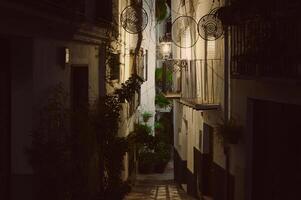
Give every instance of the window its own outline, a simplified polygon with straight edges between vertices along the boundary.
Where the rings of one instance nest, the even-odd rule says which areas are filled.
[[[111,54],[110,57],[109,65],[110,69],[110,80],[119,80],[120,78],[120,62],[119,57],[120,59],[120,54]]]

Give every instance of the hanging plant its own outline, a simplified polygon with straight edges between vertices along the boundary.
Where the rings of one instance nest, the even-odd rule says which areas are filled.
[[[114,94],[117,95],[121,103],[125,103],[125,99],[129,103],[134,96],[137,91],[137,94],[140,90],[141,86],[143,82],[143,78],[142,80],[138,75],[134,74],[126,81],[126,82],[121,84],[121,88],[120,89],[116,89]]]
[[[168,18],[170,14],[168,4],[167,6],[166,0],[157,0],[156,3],[156,11],[155,9],[156,15],[156,19],[157,23],[159,23],[163,21]]]
[[[152,113],[148,112],[144,112],[142,115],[142,116],[144,123],[147,123],[152,116],[153,116]]]
[[[171,104],[171,102],[161,93],[160,93],[156,95],[155,100],[155,105],[159,107],[160,108],[165,108]]]
[[[226,121],[227,120],[222,120],[222,122],[217,124],[216,131],[219,138],[224,145],[231,144],[237,144],[241,138],[242,136],[242,127],[238,125],[237,125],[236,121],[232,118],[230,120]]]

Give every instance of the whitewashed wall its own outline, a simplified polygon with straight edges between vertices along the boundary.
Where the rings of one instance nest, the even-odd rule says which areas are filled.
[[[146,11],[148,15],[148,24],[146,28],[143,32],[143,39],[141,47],[142,47],[144,51],[148,50],[148,73],[147,71],[148,76],[146,81],[142,84],[141,91],[141,98],[140,105],[136,113],[131,116],[128,115],[128,104],[124,104],[123,107],[124,108],[122,114],[119,135],[122,136],[126,136],[134,130],[134,124],[138,122],[138,121],[142,121],[141,116],[144,112],[149,112],[153,114],[153,117],[149,120],[149,124],[152,128],[154,127],[155,105],[155,80],[156,52],[156,46],[155,11],[154,13],[155,8],[154,1],[148,0],[143,2],[143,6]],[[125,82],[131,75],[131,66],[130,51],[136,48],[137,38],[137,34],[131,34],[125,31],[122,26],[119,26],[120,39],[119,37],[120,48],[119,50],[121,55],[120,59],[121,63],[120,74],[120,83]],[[125,8],[131,4],[129,0],[119,0],[118,8],[119,12],[117,19],[120,23],[120,15]],[[128,157],[126,154],[124,161],[125,170],[123,172],[123,179],[126,180],[129,174],[128,169]]]
[[[147,112],[148,112],[152,113],[153,117],[149,120],[148,124],[154,129],[155,106],[155,79],[156,57],[156,30],[157,26],[155,18],[155,5],[154,1],[148,0],[149,1],[144,1],[144,7],[148,13],[148,17],[149,21],[147,26],[143,33],[143,37],[144,39],[141,47],[148,51],[148,70],[147,75],[148,73],[147,81],[143,83],[142,87],[141,88],[141,105],[139,109],[140,113]]]
[[[178,150],[179,154],[183,160],[187,160],[187,167],[193,174],[194,170],[194,166],[193,147],[199,149],[202,153],[206,153],[207,144],[199,144],[199,139],[200,135],[203,131],[203,123],[206,123],[214,127],[221,118],[223,116],[221,111],[197,111],[179,103],[175,99],[174,104],[174,130],[175,148]],[[221,59],[220,65],[215,65],[211,70],[213,70],[215,86],[214,89],[214,96],[216,100],[221,106],[221,110],[223,110],[224,82],[224,65],[223,60],[224,56],[223,45],[223,37],[213,42],[207,42],[207,59]],[[180,1],[176,0],[172,2],[172,18],[173,22],[179,16],[187,14],[192,17],[193,17],[197,23],[203,16],[209,13],[210,9],[219,5],[217,4],[212,5],[212,1],[208,0],[190,1],[193,5],[195,12],[184,11],[184,7],[180,7],[179,9]],[[205,40],[198,36],[197,44],[191,48],[182,49],[173,44],[173,57],[177,59],[205,59]],[[216,137],[214,137],[214,162],[224,168],[224,157],[223,150],[220,143]],[[186,96],[191,89],[184,86],[184,91],[182,91]],[[197,82],[201,82],[202,75],[197,74]],[[202,96],[198,90],[196,97],[201,98]],[[181,139],[180,135],[184,132],[188,133]],[[200,73],[199,68],[195,72]],[[203,137],[202,142],[207,141]],[[211,77],[209,77],[209,82],[211,82]],[[182,133],[178,133],[180,129]],[[185,150],[183,150],[183,146],[185,146]],[[186,120],[187,125],[184,125]],[[221,0],[221,6],[223,3]]]
[[[25,152],[25,148],[31,146],[31,134],[39,121],[39,112],[42,105],[46,102],[49,90],[60,83],[70,95],[70,65],[63,68],[58,64],[60,59],[59,49],[63,47],[69,48],[71,53],[71,65],[87,65],[89,69],[89,100],[93,104],[99,93],[99,52],[99,46],[95,45],[89,45],[82,43],[45,39],[31,39],[15,38],[11,45],[12,53],[12,71],[11,112],[11,133],[12,141],[11,145],[12,155],[11,168],[12,166],[12,199],[28,198],[28,196],[32,195],[33,185],[30,178],[33,172],[31,167],[28,162],[28,157]]]

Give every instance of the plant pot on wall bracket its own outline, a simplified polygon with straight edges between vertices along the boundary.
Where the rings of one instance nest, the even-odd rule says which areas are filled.
[[[139,151],[138,168],[139,173],[143,174],[147,174],[152,173],[154,169],[155,155],[153,152],[149,151],[141,151],[140,153]]]
[[[226,121],[227,120],[222,120],[222,122],[217,124],[216,130],[218,136],[224,145],[225,146],[227,146],[229,144],[238,144],[239,141],[242,137],[242,126],[238,125],[234,119],[232,117],[230,120]]]
[[[149,119],[153,117],[153,114],[149,112],[145,112],[143,113],[142,114],[142,118],[145,124],[146,123],[150,120]]]

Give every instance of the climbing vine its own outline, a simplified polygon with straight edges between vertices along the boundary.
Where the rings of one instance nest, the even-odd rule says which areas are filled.
[[[39,124],[32,134],[33,142],[30,148],[26,150],[28,154],[30,162],[40,183],[40,194],[42,199],[56,199],[61,200],[72,199],[85,199],[92,200],[96,199],[111,200],[121,200],[130,189],[129,185],[123,182],[121,177],[123,168],[123,158],[128,149],[128,142],[127,138],[118,137],[120,120],[121,104],[126,100],[134,98],[135,92],[139,91],[142,82],[137,76],[133,76],[126,82],[112,95],[107,95],[101,98],[89,109],[85,111],[76,111],[70,110],[67,102],[69,97],[67,93],[61,85],[56,86],[50,90],[47,102],[39,114],[40,118]]]
[[[40,199],[75,200],[79,199],[96,200],[121,200],[130,189],[127,183],[122,181],[123,158],[128,149],[128,139],[124,138],[118,137],[119,126],[120,122],[121,104],[126,102],[130,102],[140,90],[143,81],[138,75],[134,74],[111,94],[106,95],[98,99],[93,106],[91,105],[83,112],[76,112],[72,111],[67,103],[70,98],[61,85],[55,86],[48,96],[48,100],[41,110],[41,114],[39,124],[32,134],[33,141],[31,147],[26,150],[31,164],[32,165],[40,185]],[[108,32],[108,42],[106,46],[107,66],[114,68],[112,65],[121,64],[116,63],[112,55],[118,47],[118,35],[116,31],[112,30]],[[141,47],[142,39],[142,32],[138,36],[138,40],[135,51],[135,58],[137,57]],[[137,72],[137,62],[133,63],[134,72]]]
[[[121,104],[127,100],[129,103],[133,97],[134,98],[136,92],[139,92],[141,87],[142,81],[137,75],[132,75],[126,82],[122,84],[121,88],[116,90],[112,95],[107,95],[99,101],[96,109],[92,119],[94,119],[93,122],[99,145],[99,155],[100,165],[102,169],[100,177],[102,181],[103,179],[102,186],[103,190],[101,194],[102,194],[102,199],[118,200],[123,198],[123,197],[129,190],[129,186],[121,180],[121,175],[123,167],[123,157],[128,150],[128,139],[124,138],[118,137],[118,133],[120,120],[120,113],[122,108]]]
[[[137,93],[140,91],[141,85],[143,82],[143,81],[138,75],[134,74],[126,81],[126,82],[121,84],[121,88],[115,90],[115,93],[118,97],[120,101],[120,102],[124,103],[126,99],[129,103],[134,96],[137,91]]]

